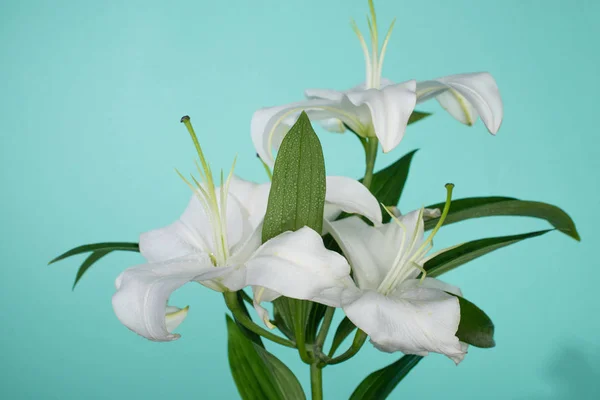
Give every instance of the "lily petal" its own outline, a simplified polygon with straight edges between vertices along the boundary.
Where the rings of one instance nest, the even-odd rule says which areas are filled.
[[[344,257],[324,247],[320,234],[309,228],[305,227],[295,232],[286,232],[264,243],[246,264],[246,285],[260,286],[285,296],[298,299],[311,300],[335,307],[339,307],[341,303],[341,293],[346,288],[354,286],[350,274],[350,267]]]
[[[342,176],[328,176],[326,179],[326,196],[325,201],[334,207],[326,208],[326,219],[333,220],[343,211],[349,213],[362,215],[366,217],[376,225],[381,224],[382,218],[380,206],[377,200],[366,187],[354,179]]]
[[[177,307],[170,306],[166,306],[166,314],[165,319],[166,327],[168,332],[173,332],[183,321],[187,316],[189,309],[189,305],[182,309]]]
[[[214,268],[207,254],[194,259],[188,258],[153,264],[147,264],[130,268],[121,273],[116,281],[116,292],[113,296],[112,301],[114,311],[120,321],[131,330],[140,335],[154,341],[171,341],[179,338],[179,334],[173,334],[172,330],[187,316],[187,309],[176,311],[172,308],[167,308],[167,303],[171,293],[186,283],[196,279],[212,279],[229,272],[229,268]]]
[[[396,146],[403,137],[406,125],[416,103],[416,81],[408,81],[403,83],[387,86],[383,89],[353,90],[345,92],[324,89],[320,90],[313,89],[307,93],[312,96],[307,101],[292,103],[287,105],[262,109],[255,112],[251,124],[251,136],[257,152],[264,162],[271,166],[275,163],[271,150],[275,147],[274,143],[287,132],[281,125],[291,126],[301,111],[305,111],[311,120],[332,122],[332,120],[339,120],[359,135],[364,136],[376,135],[381,142],[384,152],[388,152]]]
[[[417,83],[417,102],[421,103],[435,97],[440,103],[454,118],[467,125],[473,125],[479,115],[491,134],[496,134],[500,127],[503,117],[503,106],[497,85],[493,77],[486,72],[472,73],[452,75],[432,80]]]
[[[259,184],[249,181],[247,181],[235,175],[231,177],[229,188],[229,195],[235,197],[243,209],[246,218],[249,220],[253,230],[260,224],[261,224],[266,212],[270,187],[270,183]]]
[[[383,351],[390,352],[400,351],[406,354],[413,354],[425,356],[430,352],[443,353],[458,364],[464,357],[466,349],[456,336],[460,318],[460,308],[457,298],[440,290],[421,287],[404,290],[400,289],[387,296],[381,294],[374,291],[369,291],[347,298],[343,307],[349,319],[358,327],[369,335],[374,346]]]
[[[272,329],[275,327],[270,321],[270,317],[268,311],[260,304],[263,302],[271,302],[280,297],[281,294],[269,289],[262,287],[254,286],[252,287],[253,293],[253,305],[259,317],[268,328]]]
[[[351,102],[357,106],[365,104],[369,108],[370,112],[371,121],[375,134],[379,140],[384,152],[388,152],[395,148],[403,138],[407,124],[416,104],[416,82],[413,80],[402,83],[388,86],[381,89],[370,89],[363,91],[349,92],[347,95]]]
[[[387,246],[388,242],[385,232],[392,225],[386,224],[379,228],[371,227],[358,217],[353,216],[327,224],[329,233],[333,236],[347,258],[352,268],[354,279],[359,288],[366,290],[376,290],[379,285],[390,269],[397,251],[397,246]]]
[[[201,203],[195,195],[193,195],[181,217],[171,225],[140,234],[140,252],[150,264],[202,253],[210,253],[214,251],[211,221]],[[253,231],[250,227],[245,225],[244,211],[239,201],[233,196],[227,196],[227,233],[228,243],[231,248],[244,239]]]

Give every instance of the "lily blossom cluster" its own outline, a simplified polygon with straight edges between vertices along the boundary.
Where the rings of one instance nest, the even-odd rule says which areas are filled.
[[[185,284],[195,282],[215,291],[227,294],[252,288],[252,303],[259,317],[269,329],[274,327],[272,317],[264,305],[280,297],[310,301],[343,310],[347,317],[379,350],[424,356],[430,352],[441,353],[458,363],[464,358],[468,346],[457,337],[461,314],[459,299],[462,295],[459,288],[427,276],[424,265],[433,246],[432,240],[447,216],[453,187],[447,185],[447,199],[443,210],[421,209],[404,214],[388,211],[391,221],[383,223],[381,204],[370,191],[368,173],[362,183],[344,176],[327,176],[322,232],[307,227],[282,233],[262,243],[261,234],[272,183],[259,184],[245,180],[233,174],[235,163],[227,176],[216,181],[188,116],[181,119],[190,134],[199,158],[198,179],[181,177],[194,193],[180,219],[167,226],[140,235],[139,250],[148,263],[127,269],[118,276],[112,303],[117,317],[130,330],[152,341],[171,341],[180,337],[175,331],[189,313],[189,307],[179,308],[169,303],[170,294]],[[374,159],[379,145],[387,153],[401,142],[415,105],[433,98],[458,121],[471,126],[480,116],[490,133],[496,134],[502,121],[502,104],[495,81],[488,72],[452,75],[432,80],[395,83],[382,76],[382,67],[394,24],[390,26],[380,48],[377,21],[373,3],[369,1],[371,12],[369,23],[371,48],[353,21],[353,27],[363,50],[366,67],[365,82],[349,90],[307,89],[304,100],[285,105],[260,109],[252,116],[251,135],[257,154],[268,167],[275,165],[275,152],[302,111],[331,132],[351,131],[359,136]],[[340,247],[341,253],[326,248],[322,237],[329,233]],[[425,239],[424,221],[426,217],[439,219],[431,234]]]

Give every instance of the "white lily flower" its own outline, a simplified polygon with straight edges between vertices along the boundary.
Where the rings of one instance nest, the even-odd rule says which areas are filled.
[[[369,0],[371,18],[367,18],[369,25],[371,44],[370,51],[365,39],[353,20],[352,27],[359,39],[364,55],[366,67],[366,77],[365,82],[349,90],[341,91],[326,89],[309,89],[304,92],[307,100],[280,106],[260,109],[253,116],[251,127],[251,134],[257,153],[268,165],[273,165],[274,159],[272,151],[277,150],[282,139],[301,111],[306,111],[310,118],[320,122],[327,131],[341,133],[348,128],[362,137],[377,137],[384,152],[389,152],[399,144],[403,137],[408,120],[416,104],[435,98],[455,118],[466,125],[474,125],[479,115],[492,135],[498,131],[503,117],[503,107],[495,79],[487,72],[452,75],[422,82],[412,80],[398,84],[382,77],[383,62],[395,20],[389,28],[380,49],[379,44],[377,21],[373,1]]]
[[[434,255],[427,257],[433,237],[440,227],[449,209],[450,189],[447,204],[436,227],[428,238],[424,239],[423,209],[398,217],[392,215],[393,221],[384,225],[372,227],[356,216],[329,223],[328,229],[342,249],[352,268],[354,281],[350,282],[346,278],[335,281],[328,291],[321,290],[326,281],[317,274],[306,270],[311,279],[297,284],[319,287],[320,296],[298,298],[330,304],[339,303],[349,319],[369,336],[371,341],[378,349],[388,352],[400,351],[407,354],[427,355],[430,351],[444,354],[459,364],[466,354],[467,345],[459,341],[456,335],[460,320],[460,308],[458,299],[454,295],[462,296],[460,289],[435,279],[425,277],[424,263]],[[295,297],[290,292],[280,291],[284,296]],[[416,279],[422,272],[424,278]]]
[[[393,221],[379,227],[370,227],[359,218],[353,217],[330,223],[330,231],[344,252],[352,267],[356,287],[345,291],[343,295],[342,306],[349,319],[358,327],[370,336],[370,340],[378,349],[388,352],[401,351],[406,354],[426,355],[430,352],[445,354],[458,364],[466,353],[467,345],[460,342],[456,334],[460,320],[460,308],[458,300],[454,295],[462,296],[460,289],[432,278],[427,278],[423,266],[428,259],[427,254],[432,246],[432,239],[442,225],[449,208],[451,188],[449,188],[447,204],[436,227],[428,238],[424,240],[424,208],[398,217],[391,214]],[[416,279],[422,272],[424,278]]]
[[[333,282],[349,276],[349,266],[343,257],[324,248],[320,234],[307,228],[277,236],[261,246],[262,220],[265,214],[270,184],[257,184],[245,181],[230,174],[220,187],[215,186],[210,169],[188,121],[184,120],[196,144],[202,167],[199,171],[204,182],[194,187],[194,194],[182,216],[169,226],[142,234],[140,238],[140,251],[149,263],[127,269],[116,280],[117,291],[113,297],[113,307],[119,320],[131,330],[151,340],[170,341],[180,337],[172,332],[186,317],[188,310],[168,306],[168,299],[175,290],[189,282],[197,282],[219,292],[239,290],[259,280],[268,288],[291,290],[289,286],[303,279],[302,272],[305,266],[320,272],[325,279],[320,284],[295,290],[291,293],[306,296],[317,296],[320,291],[327,291]],[[357,181],[342,177],[327,177],[326,203],[334,217],[342,211],[366,215],[376,223],[381,223],[380,208],[367,189]],[[271,283],[278,280],[282,281],[280,286]],[[281,275],[281,271],[287,271],[288,275]],[[341,193],[349,197],[340,197]]]

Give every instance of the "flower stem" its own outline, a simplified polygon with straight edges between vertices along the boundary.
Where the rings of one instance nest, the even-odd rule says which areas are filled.
[[[223,293],[226,305],[232,313],[236,320],[246,328],[251,331],[269,340],[287,347],[296,348],[296,345],[291,341],[274,334],[271,332],[255,324],[252,320],[244,311],[239,303],[236,292],[227,292]]]
[[[353,357],[361,348],[366,341],[367,335],[363,331],[359,329],[356,333],[352,344],[350,348],[345,352],[339,356],[327,361],[327,365],[332,365],[340,363],[345,361]]]
[[[365,147],[366,167],[366,171],[363,180],[363,185],[369,189],[371,185],[374,171],[375,161],[377,156],[378,144],[378,140],[376,137],[372,137],[367,140],[367,144]]]
[[[332,320],[335,311],[335,307],[327,307],[321,327],[317,336],[315,344],[319,352],[320,352],[327,336]]]
[[[318,367],[316,363],[310,365],[311,388],[312,400],[323,400],[323,394],[322,369]]]

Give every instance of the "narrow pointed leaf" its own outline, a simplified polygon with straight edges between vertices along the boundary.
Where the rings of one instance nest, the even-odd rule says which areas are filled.
[[[414,355],[405,355],[397,361],[385,367],[370,374],[362,381],[351,395],[350,400],[382,400],[387,398],[394,389],[410,371],[414,367],[421,361],[422,357]]]
[[[493,216],[518,216],[531,217],[543,219],[550,223],[553,227],[567,235],[579,241],[580,237],[573,221],[565,211],[553,205],[545,203],[532,201],[525,201],[512,198],[502,197],[477,197],[475,198],[469,198],[453,200],[451,204],[450,211],[444,223],[446,225],[473,218]],[[437,224],[438,218],[425,222],[425,229],[431,229]],[[440,203],[426,207],[429,208],[443,208],[444,204]]]
[[[274,166],[272,183],[269,195],[268,204],[263,226],[262,238],[264,242],[286,231],[295,231],[306,225],[318,232],[322,232],[322,225],[326,186],[324,159],[320,142],[311,125],[307,115],[303,112],[283,140],[278,152]]]
[[[490,318],[479,308],[469,301],[459,296],[455,296],[459,301],[461,317],[458,329],[456,335],[461,341],[480,348],[491,348],[495,346],[494,335],[494,325]]]
[[[432,113],[427,112],[423,112],[415,110],[410,116],[407,124],[409,125],[419,121],[432,115]]]
[[[543,230],[522,234],[487,238],[466,242],[441,253],[426,262],[424,268],[427,272],[427,276],[432,277],[436,277],[468,262],[498,249],[502,248],[529,238],[538,237],[552,230]]]
[[[79,246],[68,251],[53,259],[53,260],[48,263],[51,264],[69,257],[80,254],[89,252],[98,251],[108,251],[106,250],[115,251],[126,251],[139,252],[139,244],[130,242],[106,242],[104,243],[100,243],[90,244]]]
[[[77,284],[85,273],[92,265],[105,256],[114,250],[99,250],[91,253],[84,261],[77,272],[75,280],[72,289],[74,290]]]
[[[337,328],[335,333],[332,344],[329,354],[330,357],[333,357],[336,351],[347,337],[357,328],[346,316],[340,323]]]
[[[303,400],[305,396],[297,379],[293,374],[280,360],[246,337],[239,327],[228,315],[226,319],[228,334],[228,355],[231,372],[241,397],[244,400]]]

